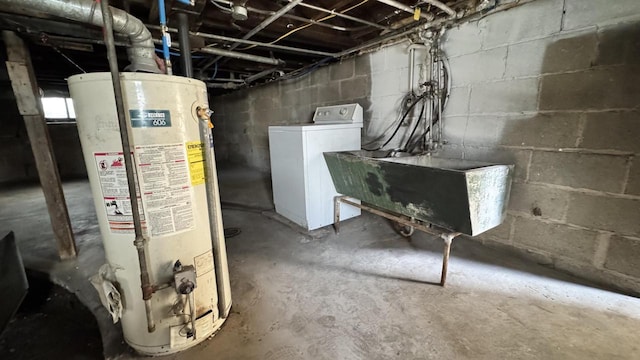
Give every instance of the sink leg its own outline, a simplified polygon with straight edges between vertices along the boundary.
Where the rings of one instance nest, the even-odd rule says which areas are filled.
[[[341,197],[340,196],[336,196],[335,198],[334,196],[334,225],[335,233],[339,235],[340,213],[340,201]]]
[[[459,235],[459,233],[446,233],[441,235],[441,238],[445,241],[445,246],[443,252],[443,260],[441,276],[440,285],[445,286],[448,268],[448,264],[451,246],[453,239]]]

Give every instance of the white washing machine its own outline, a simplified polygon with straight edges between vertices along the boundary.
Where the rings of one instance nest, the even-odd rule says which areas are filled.
[[[333,199],[337,194],[322,152],[361,150],[361,130],[363,126],[363,109],[358,103],[335,106],[318,107],[315,112],[312,124],[307,124],[269,127],[269,141],[273,194],[276,212],[308,230],[314,230],[334,223]],[[346,204],[341,204],[340,215],[342,221],[360,215],[360,209]]]

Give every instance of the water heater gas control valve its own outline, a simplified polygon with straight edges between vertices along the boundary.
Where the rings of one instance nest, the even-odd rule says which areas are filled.
[[[178,260],[174,266],[174,282],[176,291],[180,294],[187,295],[191,293],[197,287],[195,267],[191,265],[183,266]]]

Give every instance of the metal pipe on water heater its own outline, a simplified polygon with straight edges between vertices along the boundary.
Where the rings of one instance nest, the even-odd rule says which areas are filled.
[[[189,36],[189,19],[187,14],[183,12],[178,12],[177,16],[178,24],[179,46],[181,55],[180,59],[181,61],[183,76],[193,78],[193,67],[191,55],[191,50]]]
[[[134,169],[133,165],[134,161],[132,154],[132,149],[129,139],[129,132],[125,110],[122,86],[120,80],[115,43],[113,32],[113,22],[110,9],[108,4],[108,0],[101,0],[100,4],[102,12],[104,31],[104,36],[110,70],[112,79],[120,133],[122,143],[127,180],[133,220],[135,239],[133,243],[137,250],[140,268],[140,276],[142,292],[146,314],[148,332],[155,332],[155,325],[151,305],[151,300],[153,292],[153,287],[150,280],[145,246],[147,242],[143,235],[140,214],[140,210],[138,206]]]
[[[211,130],[213,126],[211,122],[209,109],[198,107],[196,111],[199,119],[199,129],[203,150],[205,169],[205,180],[207,203],[209,211],[209,222],[211,235],[218,296],[218,309],[221,317],[226,318],[229,314],[231,306],[230,283],[230,279],[227,272],[223,270],[227,265],[227,257],[221,211],[219,189],[213,143],[213,135]]]

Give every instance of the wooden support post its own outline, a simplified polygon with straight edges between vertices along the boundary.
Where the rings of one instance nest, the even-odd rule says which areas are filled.
[[[41,185],[43,190],[55,237],[59,256],[62,260],[76,257],[76,246],[67,208],[47,126],[45,120],[40,99],[39,91],[28,48],[22,39],[15,33],[11,31],[2,31],[3,40],[6,46],[8,60],[6,65],[19,110],[24,120],[34,157]]]

